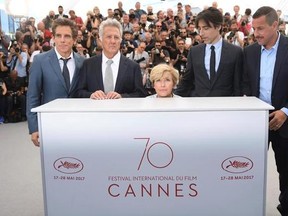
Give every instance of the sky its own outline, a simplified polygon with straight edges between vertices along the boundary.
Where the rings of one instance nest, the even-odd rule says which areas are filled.
[[[76,13],[76,15],[81,16],[83,20],[85,20],[87,11],[92,10],[94,6],[98,6],[101,12],[105,17],[107,14],[107,9],[109,8],[116,9],[118,0],[68,0],[45,0],[47,1],[39,0],[0,0],[0,7],[5,9],[9,13],[16,15],[31,16],[35,17],[37,21],[42,19],[48,14],[50,10],[54,10],[57,14],[57,9],[60,4],[64,7],[64,12],[67,14],[69,10],[73,9]],[[228,12],[232,13],[234,5],[240,5],[240,13],[243,14],[246,8],[251,8],[253,13],[260,7],[265,5],[274,7],[276,9],[282,9],[283,13],[288,15],[288,0],[263,0],[259,1],[247,0],[218,0],[218,6],[223,9],[224,12]],[[167,8],[171,8],[176,10],[176,6],[178,2],[182,2],[182,4],[189,4],[193,7],[198,7],[202,10],[204,6],[211,6],[213,0],[167,0],[147,0],[143,1],[140,1],[142,8],[146,10],[147,6],[150,5],[153,7],[153,11],[156,12],[159,10],[167,11]],[[135,3],[140,0],[122,0],[124,10],[127,11],[131,8],[135,8]]]

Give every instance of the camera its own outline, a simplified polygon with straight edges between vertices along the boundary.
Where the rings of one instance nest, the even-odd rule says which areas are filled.
[[[134,34],[134,40],[138,40],[139,38],[139,33],[135,33],[137,34]]]
[[[171,36],[175,36],[176,34],[176,32],[173,28],[170,33]]]
[[[15,50],[16,53],[19,53],[20,52],[20,48],[18,47],[16,47]]]
[[[229,35],[228,34],[227,39],[231,39],[235,36],[235,32],[231,31]]]
[[[179,16],[174,16],[174,21],[178,21],[179,20]]]
[[[83,50],[83,55],[85,55],[86,56],[87,54],[87,50],[85,50],[87,49]]]
[[[32,25],[32,22],[28,20],[27,22],[26,20],[26,26],[31,25]]]
[[[137,63],[139,63],[145,60],[145,58],[143,57],[137,60],[134,61]]]
[[[241,24],[241,26],[244,26],[248,23],[246,21],[242,21]]]
[[[135,17],[135,14],[129,14],[129,18],[131,19],[135,19],[136,15]]]
[[[160,55],[160,51],[157,47],[155,50],[155,54],[158,55]]]
[[[197,32],[190,32],[189,35],[195,37],[197,34]]]
[[[149,26],[149,29],[154,29],[156,27],[155,24],[151,23]]]
[[[227,27],[223,27],[222,31],[224,32],[228,32],[228,28]]]
[[[99,15],[95,15],[96,18],[102,20],[103,18],[102,14],[97,14]]]
[[[97,36],[97,32],[92,32],[92,36],[95,37]]]

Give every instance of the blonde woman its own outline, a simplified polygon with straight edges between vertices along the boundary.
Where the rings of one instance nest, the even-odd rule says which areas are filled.
[[[177,97],[181,97],[180,96],[174,95],[172,91],[173,91],[173,89],[177,84],[179,80],[179,74],[177,70],[176,70],[172,67],[166,64],[160,64],[152,68],[150,75],[150,79],[153,86],[156,92],[156,94],[147,97],[154,98]]]

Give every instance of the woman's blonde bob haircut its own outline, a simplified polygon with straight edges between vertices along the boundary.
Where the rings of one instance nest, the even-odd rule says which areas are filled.
[[[172,76],[172,79],[174,86],[178,83],[179,79],[179,75],[178,71],[171,66],[170,66],[166,64],[158,64],[160,65],[156,65],[151,71],[150,76],[150,81],[151,81],[153,85],[155,81],[161,79],[161,78],[165,72],[169,72]]]

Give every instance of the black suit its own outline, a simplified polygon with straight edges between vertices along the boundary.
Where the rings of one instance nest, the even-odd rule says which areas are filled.
[[[56,19],[60,17],[67,18],[68,19],[69,18],[68,15],[63,14],[62,17],[60,14],[56,14],[55,16],[55,20]]]
[[[142,77],[140,67],[137,63],[129,59],[122,55],[121,54],[118,73],[114,91],[122,95],[120,97],[145,97],[147,94],[143,86],[142,81]],[[102,72],[102,53],[101,55],[95,56],[85,60],[81,69],[80,74],[79,84],[76,93],[77,97],[89,98],[92,93],[98,90],[104,91],[104,88]]]
[[[205,67],[205,52],[206,44],[202,44],[192,47],[189,52],[188,57],[187,64],[187,68],[175,93],[178,95],[183,96],[208,97],[206,96],[240,96],[242,92],[241,89],[242,72],[243,54],[242,49],[223,40],[221,56],[218,69],[215,78],[211,83]]]
[[[278,49],[277,50],[276,59],[273,76],[271,97],[272,105],[276,109],[274,110],[279,110],[284,107],[288,108],[288,38],[281,35],[279,41]],[[272,143],[272,147],[275,153],[275,158],[280,181],[280,189],[281,193],[279,199],[283,209],[288,215],[288,121],[286,120],[282,126],[276,131],[269,131],[269,139]],[[243,79],[244,83],[243,90],[244,94],[259,97],[260,91],[260,72],[261,50],[261,46],[257,43],[254,44],[244,49],[244,77]]]

